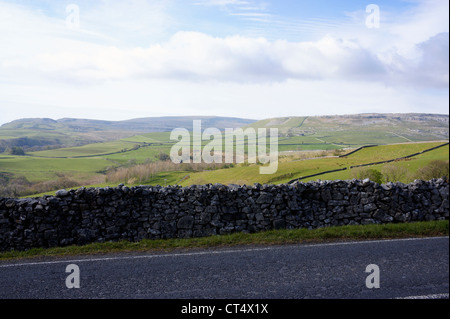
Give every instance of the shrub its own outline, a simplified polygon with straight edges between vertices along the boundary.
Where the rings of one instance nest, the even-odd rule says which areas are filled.
[[[10,151],[10,154],[13,155],[20,156],[24,156],[25,154],[24,150],[23,149],[23,148],[15,146],[13,146]]]
[[[333,152],[333,156],[339,156],[345,153],[345,150],[343,149],[335,149]]]
[[[385,183],[386,182],[397,182],[406,177],[408,170],[404,166],[400,166],[393,164],[387,164],[382,168],[381,172],[384,178]]]
[[[161,152],[160,152],[158,156],[158,159],[161,161],[168,161],[170,160],[170,156],[168,154]]]
[[[31,184],[26,178],[26,177],[21,176],[8,180],[6,184],[0,185],[0,197],[16,197],[20,196],[25,193],[31,185]]]
[[[60,173],[55,173],[58,177],[57,179],[45,181],[37,182],[32,182],[28,181],[26,177],[22,176],[16,177],[12,177],[7,180],[3,179],[4,183],[0,184],[0,197],[13,197],[26,196],[34,194],[55,191],[59,189],[71,188],[83,185],[83,182],[75,180]],[[83,181],[86,182],[90,181]]]
[[[143,183],[150,183],[156,175],[162,172],[182,171],[193,172],[198,172],[208,170],[213,170],[223,168],[226,164],[210,163],[212,164],[204,163],[185,163],[177,164],[170,161],[158,161],[153,163],[139,164],[133,166],[129,166],[117,168],[112,168],[106,172],[105,182],[110,183],[114,183],[118,182],[126,184]],[[235,166],[232,164],[227,164],[231,167]]]
[[[370,180],[379,184],[383,183],[383,174],[379,171],[375,169],[365,168],[358,168],[353,171],[353,177],[361,180],[369,178]]]
[[[418,179],[426,180],[430,180],[434,178],[443,178],[441,177],[448,179],[449,177],[449,161],[437,160],[435,160],[430,162],[430,163],[423,167],[418,170],[416,175]]]

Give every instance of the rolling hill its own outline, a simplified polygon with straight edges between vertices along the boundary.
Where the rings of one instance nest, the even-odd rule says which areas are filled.
[[[77,185],[91,185],[120,182],[131,183],[135,182],[169,184],[182,181],[182,185],[197,183],[279,183],[321,172],[377,161],[379,157],[395,158],[420,151],[434,145],[443,144],[449,137],[449,115],[415,114],[361,114],[359,115],[273,118],[260,121],[233,118],[213,117],[190,117],[146,118],[115,122],[78,119],[24,119],[11,122],[0,127],[0,164],[0,194],[27,194]],[[209,127],[226,128],[266,128],[275,127],[279,129],[279,152],[282,159],[277,174],[270,176],[259,175],[259,165],[218,165],[199,169],[186,163],[180,166],[162,161],[176,142],[169,139],[172,128],[182,127],[191,130],[193,119],[202,119],[202,130]],[[412,173],[433,159],[445,160],[448,156],[448,147],[435,152],[432,159],[422,155],[419,160],[395,164],[407,163]],[[335,157],[365,145],[391,145],[396,154],[390,154],[391,147],[366,149],[347,159]],[[350,178],[351,169],[343,172],[332,173],[320,178]],[[24,155],[10,155],[7,148],[15,145],[20,146],[26,151]],[[322,156],[329,155],[321,159],[306,161],[300,159],[305,156]],[[203,141],[203,146],[210,141]]]
[[[280,136],[287,138],[289,137],[291,143],[316,144],[358,145],[399,143],[424,141],[445,140],[449,138],[449,116],[436,114],[372,114],[338,115],[306,117],[288,117],[267,119],[250,124],[248,127],[258,128],[271,127],[279,129]],[[284,144],[282,138],[279,144]]]
[[[268,119],[259,121],[239,118],[202,116],[196,117],[156,117],[142,118],[120,121],[106,121],[98,120],[65,118],[57,120],[44,118],[40,119],[19,119],[0,126],[0,153],[14,146],[18,146],[27,151],[33,151],[80,146],[88,144],[115,141],[147,133],[158,132],[169,132],[175,128],[184,128],[191,129],[193,120],[202,120],[202,128],[213,127],[221,129],[242,127],[247,128],[278,128],[280,137],[279,141],[280,151],[348,148],[371,144],[385,144],[441,140],[449,139],[449,116],[436,114],[409,114],[371,114],[339,115],[304,117],[287,117]]]
[[[296,155],[285,155],[280,158],[279,166],[277,172],[272,175],[259,175],[259,164],[252,164],[220,165],[216,167],[198,169],[193,165],[186,164],[176,167],[165,162],[142,164],[135,166],[119,166],[117,172],[111,170],[112,175],[99,173],[103,166],[110,165],[107,157],[96,157],[85,159],[54,159],[23,157],[16,159],[10,157],[0,158],[4,169],[10,174],[25,173],[32,180],[38,181],[42,172],[48,177],[58,170],[78,180],[83,179],[83,183],[64,186],[58,188],[72,187],[77,188],[83,186],[117,186],[120,182],[129,186],[142,185],[179,185],[184,186],[204,184],[241,184],[251,185],[255,183],[266,184],[276,184],[287,183],[299,178],[302,182],[316,180],[348,180],[354,178],[360,165],[369,164],[368,168],[385,173],[383,168],[396,167],[401,174],[393,182],[398,181],[408,183],[416,179],[419,170],[434,161],[448,162],[449,143],[435,142],[424,142],[378,146],[362,149],[357,152],[350,152],[344,156],[327,156],[297,159]],[[393,162],[389,163],[371,165],[370,163],[390,160],[397,159]],[[89,176],[98,176],[97,183],[89,183]],[[44,192],[46,194],[54,194],[55,189]],[[403,158],[412,154],[417,154],[408,158]],[[59,179],[57,174],[52,180]],[[304,155],[315,155],[309,152]],[[393,176],[385,175],[386,179]]]
[[[177,128],[192,128],[193,120],[202,120],[202,124],[206,127],[215,127],[220,129],[241,127],[254,122],[256,120],[226,117],[200,116],[198,117],[156,117],[142,118],[120,121],[105,121],[99,120],[66,118],[55,120],[47,118],[38,118],[20,119],[4,124],[0,128],[0,153],[11,147],[16,146],[21,147],[28,151],[33,151],[58,148],[79,146],[94,143],[113,141],[144,133],[159,132],[167,132]]]

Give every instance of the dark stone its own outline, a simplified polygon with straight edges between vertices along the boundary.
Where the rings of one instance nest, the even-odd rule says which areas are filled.
[[[269,193],[263,193],[263,191],[256,201],[257,204],[268,204],[272,203],[273,199],[273,196]]]
[[[281,219],[278,219],[273,221],[273,228],[278,230],[279,229],[285,229],[286,227],[285,221]]]
[[[177,228],[182,229],[191,229],[193,226],[194,222],[194,218],[191,216],[182,216],[184,217],[180,218],[177,224]]]
[[[55,197],[65,197],[69,195],[69,191],[68,191],[64,189],[56,191],[55,195],[57,196]]]

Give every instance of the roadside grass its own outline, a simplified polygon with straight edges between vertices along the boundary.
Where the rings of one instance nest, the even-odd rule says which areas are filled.
[[[73,246],[49,248],[36,248],[25,251],[14,251],[0,252],[0,260],[11,260],[27,258],[58,257],[80,255],[95,255],[117,253],[148,252],[168,252],[178,250],[200,249],[245,246],[259,246],[320,243],[346,241],[395,239],[449,236],[449,220],[434,221],[407,223],[360,225],[327,227],[310,230],[308,229],[274,230],[250,234],[246,233],[238,233],[197,238],[183,239],[145,240],[137,242],[121,241],[115,242],[95,243],[82,246]]]

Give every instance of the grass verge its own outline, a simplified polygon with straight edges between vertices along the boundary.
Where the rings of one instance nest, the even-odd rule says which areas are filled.
[[[111,253],[138,252],[154,252],[173,251],[179,249],[190,249],[222,247],[268,245],[279,245],[305,243],[316,243],[359,240],[369,240],[429,237],[449,236],[449,220],[436,221],[390,224],[382,224],[328,227],[311,230],[305,229],[283,230],[275,230],[251,234],[238,233],[199,238],[183,239],[145,240],[137,242],[121,241],[117,242],[95,243],[82,246],[73,246],[49,248],[37,248],[26,251],[9,251],[0,253],[0,260],[9,260],[27,258],[47,257],[51,256],[56,257],[79,255],[91,255]]]

